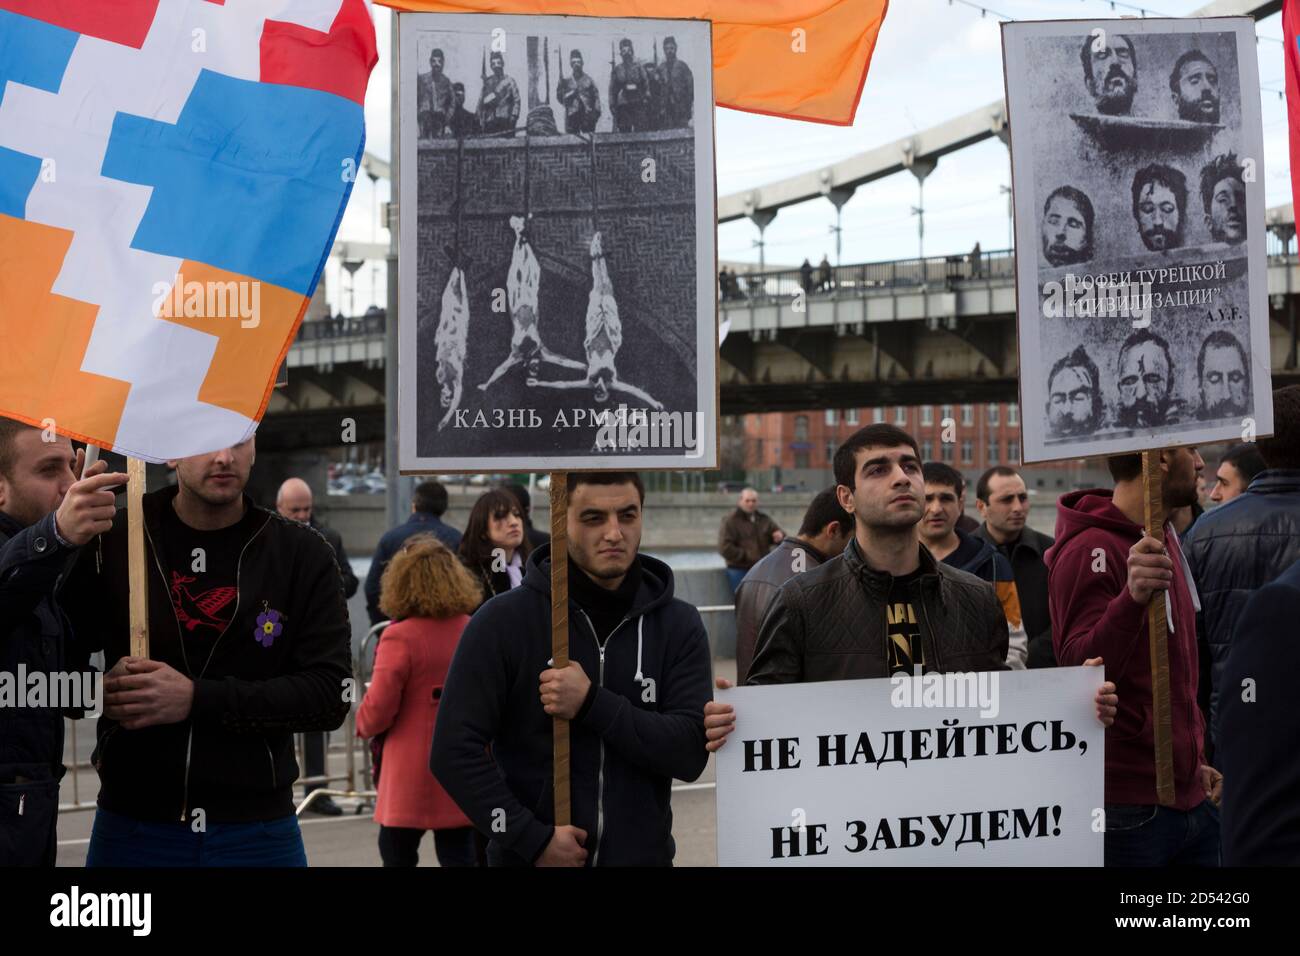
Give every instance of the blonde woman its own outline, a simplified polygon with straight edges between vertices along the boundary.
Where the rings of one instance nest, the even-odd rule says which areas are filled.
[[[379,607],[394,623],[385,629],[376,652],[374,674],[357,716],[358,735],[368,738],[384,734],[375,818],[380,825],[378,843],[383,866],[415,866],[418,862],[418,847],[425,830],[433,830],[435,851],[441,866],[475,866],[481,855],[481,842],[470,822],[434,778],[429,767],[434,728],[445,677],[468,616],[482,601],[480,586],[452,552],[431,534],[413,535],[384,569]]]

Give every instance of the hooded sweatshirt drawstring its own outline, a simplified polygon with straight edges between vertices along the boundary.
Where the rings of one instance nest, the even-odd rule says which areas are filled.
[[[639,682],[643,679],[642,670],[643,625],[644,619],[644,615],[638,616],[638,629],[637,669],[634,679]]]

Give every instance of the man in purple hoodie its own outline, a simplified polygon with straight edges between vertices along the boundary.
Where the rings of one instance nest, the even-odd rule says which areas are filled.
[[[1113,493],[1102,489],[1069,493],[1059,500],[1055,543],[1044,556],[1049,570],[1049,601],[1057,660],[1064,666],[1081,665],[1086,658],[1104,657],[1108,678],[1117,684],[1119,701],[1117,717],[1106,733],[1105,814],[1105,862],[1107,866],[1219,865],[1219,795],[1222,777],[1204,761],[1204,721],[1197,703],[1198,663],[1195,615],[1199,602],[1175,533],[1166,523],[1164,546],[1145,533],[1140,454],[1111,457],[1107,463],[1116,484]],[[1156,591],[1166,591],[1169,612],[1168,647],[1175,798],[1173,806],[1157,805],[1153,732],[1152,679],[1148,647],[1147,606]],[[1193,447],[1160,452],[1162,491],[1166,510],[1195,503],[1197,479],[1204,463]]]

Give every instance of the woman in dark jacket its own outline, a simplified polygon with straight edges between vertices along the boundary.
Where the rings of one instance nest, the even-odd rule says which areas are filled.
[[[459,554],[462,561],[483,585],[485,601],[520,584],[531,548],[524,533],[524,518],[517,499],[504,489],[491,489],[483,494],[473,506],[459,548]]]

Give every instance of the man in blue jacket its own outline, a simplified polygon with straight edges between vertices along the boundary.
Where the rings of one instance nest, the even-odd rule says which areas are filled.
[[[569,667],[551,668],[550,544],[531,553],[523,585],[490,599],[472,618],[455,653],[440,702],[431,756],[432,773],[478,828],[491,839],[487,858],[492,865],[670,865],[675,854],[670,803],[671,780],[696,780],[706,763],[703,705],[711,698],[709,645],[702,621],[693,606],[673,597],[673,574],[665,563],[639,553],[645,488],[635,473],[568,473]],[[552,717],[570,719],[572,827],[553,825]]]
[[[1238,692],[1230,687],[1224,690],[1223,674],[1231,648],[1231,635],[1253,593],[1275,579],[1300,557],[1300,384],[1274,391],[1274,435],[1258,439],[1258,450],[1268,468],[1256,476],[1245,492],[1200,517],[1182,547],[1199,593],[1198,633],[1208,646],[1211,659],[1210,738],[1217,745],[1221,694]]]
[[[372,626],[386,619],[379,608],[382,575],[390,560],[411,536],[420,533],[432,533],[453,552],[457,551],[461,538],[461,533],[440,519],[448,507],[448,492],[440,482],[429,480],[419,483],[414,490],[411,515],[408,520],[386,532],[380,539],[370,566],[364,588],[368,615]]]

